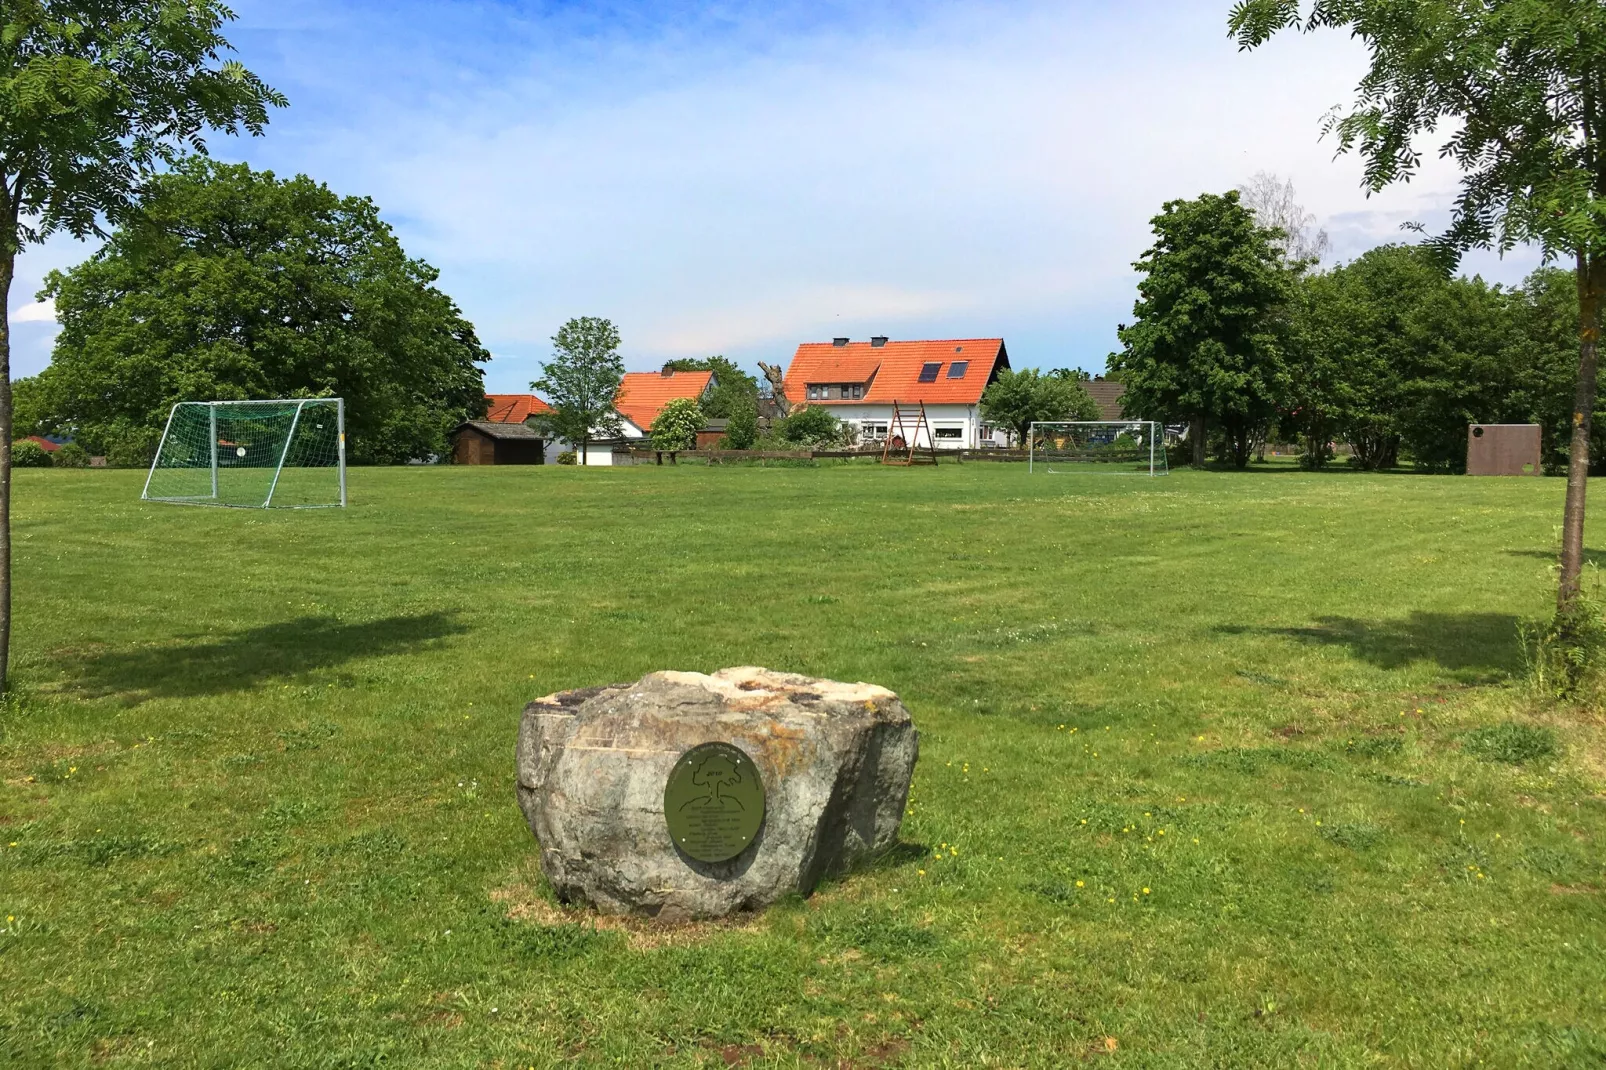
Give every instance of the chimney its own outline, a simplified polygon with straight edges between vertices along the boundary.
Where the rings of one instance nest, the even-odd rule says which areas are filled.
[[[675,374],[674,370],[670,364],[666,363],[661,370],[661,376],[664,378],[670,378]]]
[[[870,340],[872,347],[877,348],[884,347],[888,340],[888,336],[872,336]]]
[[[845,337],[834,337],[832,343],[834,347],[846,347],[849,343],[849,338]]]

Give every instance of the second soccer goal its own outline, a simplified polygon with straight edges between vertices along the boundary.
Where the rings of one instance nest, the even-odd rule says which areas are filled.
[[[172,407],[141,498],[183,504],[262,508],[276,507],[295,508],[341,507],[346,504],[344,405],[342,398],[253,401],[182,402]]]
[[[1029,472],[1054,474],[1076,472],[1133,474],[1154,476],[1168,474],[1163,425],[1152,421],[1067,421],[1063,422],[1034,422],[1029,426],[1028,445]]]

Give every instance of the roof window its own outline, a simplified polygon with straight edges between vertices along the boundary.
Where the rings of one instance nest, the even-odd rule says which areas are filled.
[[[950,379],[960,379],[964,378],[968,369],[968,361],[954,361],[949,364],[947,376]]]
[[[923,364],[918,379],[919,382],[926,383],[935,382],[938,378],[939,373],[941,366],[941,362],[928,362]]]

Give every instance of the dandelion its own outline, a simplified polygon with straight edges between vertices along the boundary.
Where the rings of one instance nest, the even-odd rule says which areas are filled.
[[[1145,896],[1151,894],[1151,889],[1147,887],[1142,888],[1142,892]]]
[[[926,871],[923,869],[917,869],[917,876],[922,877],[926,876]]]
[[[1081,824],[1085,825],[1088,824],[1088,819],[1084,818],[1082,819],[1081,820]],[[12,845],[15,846],[15,844]]]
[[[1084,887],[1084,880],[1078,880],[1074,883],[1076,887],[1080,888]]]
[[[1107,902],[1113,904],[1116,900],[1112,897],[1107,898]]]
[[[1160,829],[1162,830],[1158,830],[1158,835],[1162,836],[1165,835],[1165,829]]]

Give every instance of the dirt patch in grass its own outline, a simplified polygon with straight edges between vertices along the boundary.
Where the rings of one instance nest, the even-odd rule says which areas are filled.
[[[720,920],[667,923],[648,918],[624,915],[607,915],[585,907],[569,907],[553,903],[542,896],[528,882],[516,881],[490,892],[491,900],[501,905],[510,920],[541,926],[582,925],[599,932],[616,932],[623,935],[632,949],[641,950],[698,945],[717,935],[734,932],[760,932],[762,927],[757,916],[743,915]]]

